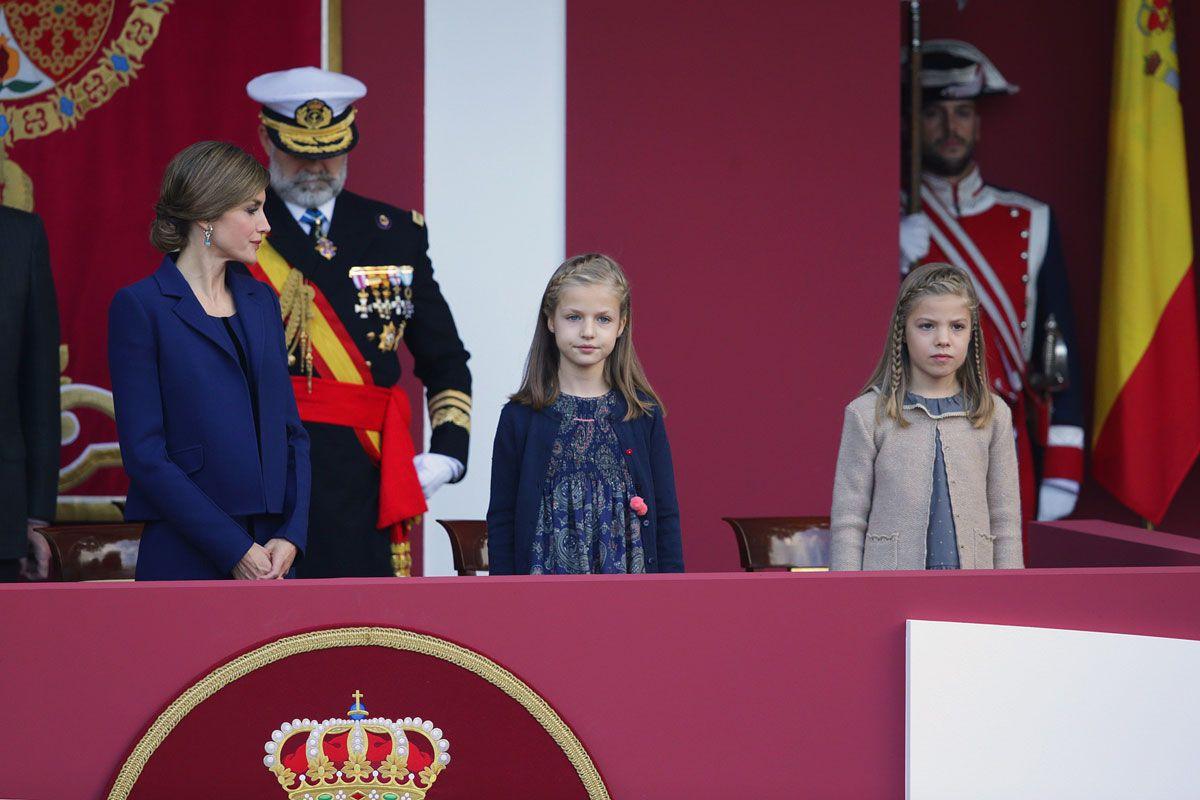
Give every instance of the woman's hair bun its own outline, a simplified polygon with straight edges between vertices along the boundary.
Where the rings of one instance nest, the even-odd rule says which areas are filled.
[[[181,250],[187,241],[187,222],[171,215],[160,204],[156,204],[156,215],[150,227],[150,240],[153,246],[162,252],[172,252]]]

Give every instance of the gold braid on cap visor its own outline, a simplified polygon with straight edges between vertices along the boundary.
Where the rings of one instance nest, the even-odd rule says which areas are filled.
[[[356,116],[357,109],[352,109],[343,119],[326,128],[314,129],[291,125],[271,118],[261,111],[259,116],[263,125],[276,132],[282,145],[290,151],[305,154],[320,154],[333,153],[349,147],[353,140],[352,125]]]

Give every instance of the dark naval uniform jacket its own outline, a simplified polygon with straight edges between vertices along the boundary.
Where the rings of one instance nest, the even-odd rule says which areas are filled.
[[[436,282],[428,253],[428,234],[420,213],[406,211],[344,190],[338,195],[327,236],[337,248],[331,260],[318,253],[311,238],[274,191],[268,188],[264,211],[272,228],[268,243],[322,295],[369,366],[372,381],[378,387],[393,387],[402,377],[398,353],[379,350],[380,319],[373,314],[363,320],[355,310],[359,295],[347,272],[354,266],[405,265],[413,266],[413,310],[402,339],[413,357],[414,373],[426,389],[432,424],[430,452],[451,456],[467,466],[471,378],[467,363],[469,355],[459,337],[452,314]],[[308,546],[300,577],[392,575],[389,533],[376,528],[380,489],[380,467],[372,461],[352,427],[305,421],[311,439],[312,491]],[[291,367],[292,375],[304,374],[301,358]],[[314,367],[314,377],[325,377]]]

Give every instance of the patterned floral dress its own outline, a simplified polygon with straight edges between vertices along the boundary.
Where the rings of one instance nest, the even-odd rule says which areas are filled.
[[[604,396],[588,398],[560,394],[554,406],[561,418],[545,480],[533,541],[531,574],[645,573],[645,559],[638,518],[629,506],[635,490],[610,419],[615,394],[611,391]]]

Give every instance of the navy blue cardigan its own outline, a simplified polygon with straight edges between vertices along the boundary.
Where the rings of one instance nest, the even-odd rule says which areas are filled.
[[[552,407],[539,411],[511,401],[502,409],[493,449],[490,505],[487,516],[489,570],[491,574],[529,574],[533,537],[544,484],[561,417]],[[637,493],[648,505],[648,513],[641,518],[647,572],[684,572],[679,513],[670,448],[662,417],[658,410],[629,421],[622,421],[628,406],[618,391],[612,412],[612,423]]]

